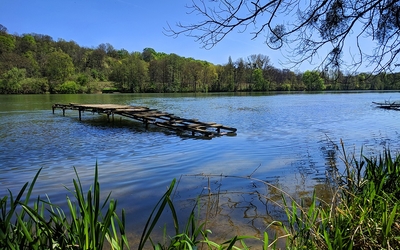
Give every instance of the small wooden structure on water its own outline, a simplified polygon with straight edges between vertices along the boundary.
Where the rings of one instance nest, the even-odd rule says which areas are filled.
[[[235,135],[237,130],[238,129],[211,122],[201,122],[196,119],[185,119],[166,112],[162,112],[155,109],[151,109],[147,107],[126,105],[104,104],[80,104],[72,103],[68,104],[55,104],[51,107],[54,115],[55,109],[63,109],[63,116],[65,116],[65,110],[79,110],[79,120],[82,120],[82,113],[86,111],[101,114],[106,114],[109,121],[114,121],[114,115],[119,115],[143,122],[147,129],[150,123],[151,124],[161,127],[174,130],[180,132],[189,132],[193,136],[197,136],[210,137],[226,135]]]
[[[400,111],[400,102],[390,102],[386,101],[383,103],[373,102],[373,104],[374,104],[379,108],[385,109],[394,110]]]

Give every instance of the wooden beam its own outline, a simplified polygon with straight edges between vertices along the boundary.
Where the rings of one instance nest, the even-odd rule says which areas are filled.
[[[195,119],[185,119],[166,112],[162,112],[155,109],[150,109],[146,107],[139,107],[123,105],[105,104],[75,104],[56,104],[52,105],[53,115],[56,108],[61,108],[63,111],[63,116],[65,116],[65,109],[78,110],[79,114],[79,120],[82,121],[82,114],[85,110],[100,114],[106,114],[108,122],[112,121],[114,124],[114,114],[127,117],[142,122],[145,126],[148,129],[149,124],[182,132],[187,131],[193,136],[199,136],[199,135],[210,138],[214,136],[218,136],[235,133],[237,128],[228,127],[214,122],[202,122]],[[227,130],[227,132],[222,130]]]

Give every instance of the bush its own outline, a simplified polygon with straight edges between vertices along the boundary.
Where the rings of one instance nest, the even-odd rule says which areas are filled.
[[[81,73],[82,74],[80,74],[76,77],[76,81],[79,85],[84,86],[85,86],[91,81],[91,77],[89,75]]]
[[[21,81],[23,81],[26,77],[26,69],[20,69],[18,68],[14,67],[8,71],[0,76],[0,93],[5,94],[16,94],[20,93],[21,89]]]
[[[56,92],[63,94],[71,94],[82,93],[82,87],[79,85],[74,81],[67,81],[62,84],[56,87]]]
[[[46,79],[44,78],[27,78],[21,81],[21,93],[24,94],[41,94],[46,93],[49,89],[48,83]]]

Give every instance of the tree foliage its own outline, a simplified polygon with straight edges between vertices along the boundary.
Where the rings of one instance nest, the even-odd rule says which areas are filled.
[[[66,93],[71,94],[82,93],[82,87],[75,82],[73,81],[67,81],[63,83],[56,87],[56,91],[57,93],[68,94]]]
[[[325,89],[324,79],[322,78],[318,72],[314,71],[306,71],[303,75],[303,81],[308,91],[320,91]]]
[[[8,34],[3,34],[3,36],[0,32],[0,54],[7,52],[10,52],[14,50],[15,48],[15,41],[12,36],[6,35]]]
[[[392,70],[399,65],[400,41],[400,2],[396,0],[361,0],[357,1],[335,0],[273,0],[269,1],[257,0],[216,0],[212,1],[198,0],[192,0],[192,4],[187,6],[190,14],[201,20],[195,23],[178,23],[173,27],[169,26],[165,32],[173,37],[183,34],[193,37],[205,48],[211,48],[221,41],[230,33],[236,31],[241,32],[250,31],[254,38],[265,36],[265,42],[271,49],[283,49],[288,52],[288,60],[295,65],[306,61],[321,60],[319,54],[328,51],[320,63],[323,68],[327,65],[337,68],[344,66],[343,53],[349,53],[352,59],[346,66],[352,66],[354,70],[363,65],[372,65],[375,72]],[[366,41],[372,41],[375,47],[365,49],[361,44]],[[348,51],[346,45],[352,42],[356,45]]]
[[[116,87],[123,91],[136,92],[144,92],[145,88],[144,84],[148,81],[147,78],[148,78],[147,63],[141,59],[141,55],[137,53],[133,53],[128,57],[122,60],[115,64],[112,68],[112,72],[109,79],[117,83]]]
[[[69,55],[61,51],[55,51],[50,53],[47,57],[45,65],[45,74],[49,80],[51,90],[53,91],[69,77],[73,74],[74,70],[74,66],[71,59]]]
[[[105,88],[115,89],[122,92],[156,92],[160,93],[187,92],[262,91],[289,91],[320,90],[324,87],[328,90],[387,90],[400,89],[400,74],[394,74],[382,72],[373,76],[363,73],[356,75],[349,75],[339,70],[326,70],[314,72],[323,83],[314,85],[309,82],[307,74],[299,72],[294,72],[289,69],[279,69],[273,66],[268,55],[264,54],[254,54],[244,58],[227,58],[227,63],[220,65],[215,65],[209,62],[183,57],[176,54],[159,52],[152,48],[146,48],[141,51],[129,52],[124,49],[115,49],[112,45],[107,43],[101,44],[94,48],[81,47],[75,42],[61,39],[54,41],[50,36],[38,34],[9,35],[5,27],[0,26],[0,37],[6,37],[0,50],[0,94],[43,93],[89,93],[98,92]]]
[[[15,68],[13,68],[2,75],[2,80],[0,83],[0,88],[1,92],[6,93],[18,93],[21,88],[21,84],[20,86],[21,81],[25,79],[26,75],[26,70],[24,69],[20,69],[13,67]]]

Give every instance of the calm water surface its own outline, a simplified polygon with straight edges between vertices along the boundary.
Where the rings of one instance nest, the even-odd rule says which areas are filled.
[[[362,146],[364,154],[376,155],[387,147],[397,152],[400,148],[399,123],[400,112],[377,109],[372,105],[372,101],[400,100],[400,94],[396,92],[365,92],[361,93],[285,94],[257,95],[222,95],[218,94],[196,95],[151,95],[129,94],[93,95],[0,95],[0,195],[4,196],[9,190],[17,192],[25,182],[30,181],[39,169],[43,168],[35,189],[37,195],[48,194],[53,203],[62,204],[69,193],[64,187],[72,188],[75,167],[86,187],[90,186],[96,161],[99,167],[99,178],[104,196],[111,192],[113,197],[118,199],[120,208],[126,209],[129,227],[133,233],[140,232],[149,213],[174,177],[179,181],[174,198],[179,212],[184,215],[193,207],[196,197],[203,193],[212,192],[199,205],[209,209],[210,227],[216,235],[226,238],[238,233],[260,234],[272,219],[278,219],[284,215],[267,201],[278,199],[280,193],[248,178],[235,178],[249,176],[271,183],[297,197],[307,196],[315,188],[324,196],[326,174],[334,161],[340,167],[339,154],[332,158],[335,144],[340,145],[340,139],[344,140],[348,152],[359,153]],[[52,103],[104,103],[142,105],[168,112],[186,118],[196,118],[201,121],[218,123],[238,128],[237,135],[204,140],[182,137],[170,131],[152,127],[147,130],[140,123],[118,118],[114,125],[107,123],[104,116],[84,112],[82,121],[78,122],[78,112],[67,110],[64,118],[61,110],[51,111]]]

